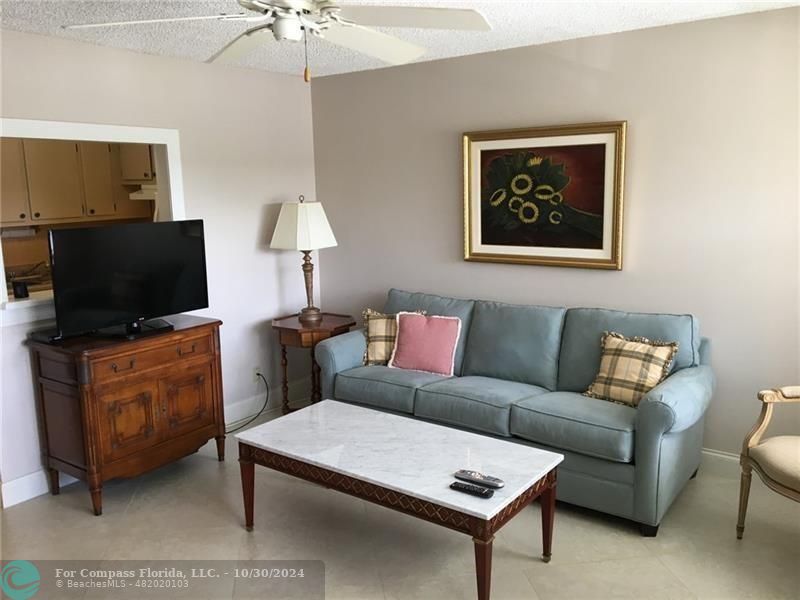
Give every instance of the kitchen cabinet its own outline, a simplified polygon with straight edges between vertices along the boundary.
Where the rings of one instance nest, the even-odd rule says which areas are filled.
[[[130,200],[129,195],[135,188],[129,186],[126,188],[122,180],[121,151],[122,144],[111,144],[111,151],[112,171],[115,175],[115,200],[116,206],[115,217],[120,219],[147,218],[153,218],[153,203],[150,201]]]
[[[79,148],[84,194],[85,215],[91,216],[106,216],[115,214],[115,192],[112,179],[111,145],[104,142],[79,142]]]
[[[23,227],[106,221],[151,219],[153,215],[153,201],[129,200],[129,194],[136,189],[132,183],[122,180],[122,146],[132,146],[146,149],[149,157],[149,146],[142,144],[124,144],[100,142],[79,142],[59,140],[0,138],[0,172],[0,227]]]
[[[30,214],[27,179],[26,174],[22,140],[14,138],[1,138],[0,143],[0,172],[2,176],[0,180],[0,225],[23,225],[30,222]]]
[[[153,180],[155,176],[150,146],[146,144],[123,143],[119,144],[120,148],[121,170],[123,183],[134,183],[149,182]]]
[[[84,214],[83,190],[79,160],[78,144],[74,141],[26,139],[23,142],[25,165],[27,170],[30,205],[33,222],[81,218]]]

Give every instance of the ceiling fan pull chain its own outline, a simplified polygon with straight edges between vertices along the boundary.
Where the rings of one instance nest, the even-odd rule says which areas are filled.
[[[304,36],[304,49],[305,57],[304,80],[307,83],[309,83],[311,79],[311,74],[308,62],[308,26],[304,24],[303,28]]]

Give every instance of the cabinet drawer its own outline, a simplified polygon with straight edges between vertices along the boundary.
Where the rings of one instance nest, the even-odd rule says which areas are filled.
[[[213,348],[211,336],[189,338],[154,348],[96,361],[92,366],[94,381],[100,382],[137,373],[183,359],[189,359],[210,354]]]

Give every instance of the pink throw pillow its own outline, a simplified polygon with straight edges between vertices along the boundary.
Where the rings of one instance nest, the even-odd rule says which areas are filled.
[[[394,350],[388,366],[395,368],[414,370],[449,376],[453,376],[455,355],[461,328],[461,321],[459,317],[436,316],[425,316],[417,313],[399,312],[397,316],[397,335]]]

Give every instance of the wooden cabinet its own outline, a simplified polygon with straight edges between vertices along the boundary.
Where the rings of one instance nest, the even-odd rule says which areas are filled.
[[[121,171],[123,182],[139,183],[152,181],[155,176],[150,146],[146,144],[122,143],[120,147]]]
[[[30,206],[33,222],[80,218],[84,214],[83,191],[78,146],[77,142],[56,140],[25,139],[23,143],[28,180]]]
[[[122,219],[143,218],[153,218],[153,201],[130,200],[129,195],[133,188],[126,188],[122,179],[121,150],[122,144],[111,144],[111,151],[112,171],[116,174],[115,186],[116,198],[115,196],[116,208],[115,216]]]
[[[103,216],[114,215],[116,211],[115,202],[115,192],[112,179],[111,145],[103,142],[79,142],[79,149],[84,195],[85,214],[89,216]]]
[[[0,226],[6,227],[73,223],[108,220],[148,219],[153,217],[153,201],[130,200],[128,196],[133,189],[122,176],[122,146],[135,149],[128,152],[134,159],[145,151],[149,165],[150,146],[142,144],[115,144],[103,142],[76,142],[59,140],[0,138],[1,177],[0,206]],[[153,168],[149,167],[150,180],[143,179],[143,170],[136,183],[153,182]],[[138,161],[129,158],[129,165]]]
[[[219,321],[185,315],[168,316],[175,330],[134,340],[109,339],[96,336],[72,338],[52,344],[30,341],[40,404],[44,449],[53,495],[58,493],[58,472],[62,471],[88,482],[95,514],[102,513],[102,483],[110,479],[135,476],[195,452],[209,440],[215,437],[219,461],[224,460],[224,442],[225,434],[219,342]]]
[[[22,140],[13,138],[2,138],[0,142],[0,224],[7,225],[22,225],[30,221],[30,217],[27,180],[24,157]]]

